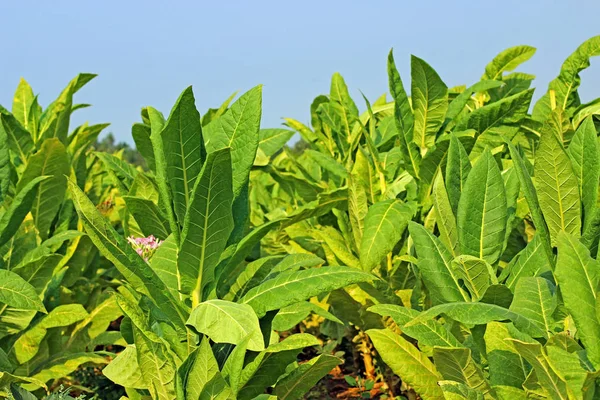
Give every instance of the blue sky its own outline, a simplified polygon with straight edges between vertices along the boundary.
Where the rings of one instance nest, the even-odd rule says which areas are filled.
[[[344,76],[359,106],[360,90],[373,100],[387,90],[386,55],[393,46],[397,63],[404,80],[408,82],[410,53],[423,58],[437,70],[448,86],[473,83],[480,78],[488,61],[501,50],[517,44],[528,44],[538,48],[537,54],[520,69],[537,75],[536,86],[540,93],[558,72],[563,61],[582,41],[600,33],[597,17],[600,13],[600,1],[505,0],[501,1],[411,1],[304,0],[295,2],[270,0],[190,1],[44,1],[30,2],[5,0],[0,3],[0,34],[3,39],[0,66],[0,103],[10,109],[13,92],[21,76],[28,80],[45,107],[78,72],[93,72],[100,75],[77,94],[76,102],[94,104],[91,108],[77,111],[73,122],[112,122],[111,130],[119,140],[130,141],[131,125],[139,120],[140,107],[151,105],[168,114],[179,93],[189,85],[193,85],[200,112],[218,105],[234,91],[245,91],[258,84],[264,84],[263,127],[278,127],[283,116],[309,122],[309,105],[316,95],[328,92],[330,76],[337,71]],[[584,101],[600,96],[600,62],[598,58],[582,76],[581,95]]]

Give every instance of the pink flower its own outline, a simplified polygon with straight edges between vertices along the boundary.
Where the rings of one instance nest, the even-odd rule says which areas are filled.
[[[151,235],[147,237],[135,237],[131,236],[126,238],[133,248],[147,263],[150,258],[155,252],[162,243],[162,241]]]

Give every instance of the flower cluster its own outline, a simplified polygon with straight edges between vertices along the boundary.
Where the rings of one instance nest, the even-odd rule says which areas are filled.
[[[128,239],[129,242],[139,255],[147,262],[154,253],[163,242],[152,235],[151,235],[147,237],[137,237],[130,236]]]

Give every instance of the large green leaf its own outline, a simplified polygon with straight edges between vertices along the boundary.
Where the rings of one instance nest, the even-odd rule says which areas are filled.
[[[537,192],[533,183],[525,162],[513,144],[507,141],[508,146],[515,170],[519,179],[520,186],[529,207],[536,231],[549,263],[554,264],[554,259],[551,245],[550,234],[543,215],[539,202]]]
[[[540,207],[548,227],[552,245],[556,246],[558,233],[563,231],[577,236],[581,236],[581,203],[579,194],[577,178],[573,171],[570,159],[558,139],[553,132],[547,131],[541,136],[538,149],[536,153],[534,167],[535,183],[538,194]]]
[[[84,319],[89,315],[81,304],[66,304],[58,306],[42,318],[21,335],[16,341],[13,346],[15,355],[19,363],[23,364],[32,359],[38,352],[42,341],[46,335],[49,328],[66,327]]]
[[[512,71],[520,65],[531,58],[536,53],[536,48],[525,45],[519,45],[507,49],[498,54],[486,67],[482,79],[490,79],[492,80],[501,79],[503,73]]]
[[[25,310],[33,310],[42,312],[46,312],[44,306],[34,288],[21,277],[15,273],[4,269],[0,269],[0,302],[10,306]]]
[[[129,345],[110,362],[102,371],[103,375],[115,383],[128,388],[139,389],[145,389],[146,386],[143,380],[141,371],[138,365],[137,354],[137,350],[135,346]]]
[[[40,183],[37,189],[37,193],[31,208],[31,212],[36,226],[42,239],[47,238],[51,224],[61,206],[67,188],[66,177],[70,171],[70,167],[65,147],[58,139],[55,138],[44,141],[39,152],[29,158],[26,168],[17,186],[17,191],[21,190],[31,181],[40,176],[49,176],[51,178]]]
[[[485,151],[469,174],[459,201],[457,219],[460,246],[462,254],[471,255],[482,259],[491,264],[498,259],[502,251],[507,221],[507,203],[504,184],[498,165],[489,151]]]
[[[3,129],[6,134],[9,148],[14,153],[20,158],[21,162],[26,163],[30,152],[34,147],[31,135],[27,130],[25,130],[14,116],[10,114],[0,113],[0,123]]]
[[[433,358],[439,373],[444,379],[461,383],[472,389],[479,391],[486,395],[490,394],[491,388],[482,371],[475,363],[471,356],[471,351],[467,348],[459,348],[435,347],[433,353]]]
[[[200,115],[196,108],[194,95],[191,86],[182,92],[160,134],[162,141],[162,149],[155,148],[155,158],[158,151],[163,151],[166,164],[166,177],[170,186],[175,213],[180,223],[184,220],[185,214],[190,202],[195,181],[202,167],[203,159],[202,150],[203,144],[203,134],[200,119]]]
[[[2,215],[0,218],[0,246],[4,246],[15,234],[18,230],[25,217],[30,211],[35,199],[36,199],[38,185],[45,180],[51,179],[49,176],[40,176],[32,179],[19,191],[6,211]]]
[[[293,400],[303,398],[304,394],[310,390],[318,381],[335,367],[343,362],[340,358],[327,354],[322,354],[305,363],[301,364],[280,380],[277,383],[274,389],[275,394],[279,400]]]
[[[484,336],[490,374],[490,383],[493,385],[500,385],[511,386],[521,388],[529,372],[529,367],[519,354],[512,341],[504,340],[508,338],[514,338],[511,332],[516,330],[511,324],[496,322],[490,322],[487,326]]]
[[[214,270],[226,245],[233,226],[232,202],[233,198],[232,187],[232,172],[230,150],[226,148],[209,154],[193,190],[185,220],[178,257],[178,268],[181,278],[183,292],[187,294],[193,293],[193,303],[198,304],[202,299],[202,289],[215,279]]]
[[[526,116],[531,100],[533,93],[533,89],[524,91],[489,104],[475,110],[459,121],[457,125],[458,130],[474,129],[482,136],[493,128],[505,125],[515,125]]]
[[[197,400],[200,394],[209,381],[219,372],[219,367],[217,361],[211,348],[209,339],[204,336],[198,348],[193,351],[179,368],[178,373],[181,379],[185,394],[185,400]]]
[[[230,343],[236,345],[240,344],[245,338],[250,337],[248,344],[248,349],[254,351],[262,351],[264,348],[264,340],[260,328],[258,319],[251,306],[244,304],[239,304],[223,300],[213,299],[200,303],[192,312],[186,324],[194,328],[194,330],[200,334],[204,334],[211,338],[215,343]]]
[[[419,165],[421,160],[421,156],[416,145],[413,141],[414,117],[412,107],[395,64],[393,56],[393,51],[391,50],[388,56],[387,66],[390,92],[395,101],[394,104],[394,118],[400,138],[399,142],[404,160],[405,167],[410,174],[416,178],[419,176]]]
[[[584,219],[584,230],[589,227],[596,209],[596,205],[598,194],[598,189],[600,178],[600,165],[599,154],[600,150],[598,145],[596,129],[592,117],[589,117],[580,125],[571,141],[567,151],[572,161],[573,171],[577,177],[580,194],[583,203]]]
[[[590,59],[591,57],[600,55],[600,36],[596,36],[589,39],[579,46],[564,62],[557,78],[550,82],[547,93],[538,100],[533,110],[533,118],[539,121],[544,121],[551,112],[553,108],[551,102],[550,90],[554,92],[556,106],[566,111],[569,116],[573,114],[574,109],[579,106],[580,100],[577,91],[580,84],[580,78],[579,73],[590,66]]]
[[[122,237],[102,215],[89,199],[74,182],[68,180],[71,194],[82,224],[87,234],[103,256],[113,263],[128,282],[137,290],[150,296],[161,307],[161,311],[167,315],[173,324],[181,330],[184,330],[184,319],[180,304],[171,295],[164,283],[143,259],[135,252],[126,239]]]
[[[419,324],[429,319],[434,318],[442,313],[459,322],[470,325],[479,325],[486,324],[492,321],[502,321],[509,320],[513,322],[517,328],[534,337],[544,337],[545,332],[526,317],[510,310],[494,304],[455,302],[435,306],[423,312],[417,317],[407,324],[409,326]]]
[[[472,301],[478,301],[482,299],[488,288],[493,284],[497,284],[498,282],[494,270],[486,261],[479,258],[467,255],[461,255],[454,259],[452,263],[457,276],[462,280],[465,286],[471,294]]]
[[[504,284],[513,291],[520,278],[536,276],[551,269],[548,263],[547,257],[544,250],[543,240],[538,232],[531,241],[527,245],[511,262],[505,269],[508,276]]]
[[[459,200],[469,174],[472,168],[468,155],[462,144],[456,136],[452,134],[450,141],[447,157],[445,181],[449,200],[454,214],[456,214],[458,209]]]
[[[517,283],[515,288],[514,299],[510,307],[510,310],[523,315],[537,325],[539,329],[544,331],[546,339],[552,332],[554,327],[554,319],[553,315],[557,306],[557,300],[554,295],[555,289],[554,285],[546,279],[539,277],[522,277]]]
[[[379,314],[383,316],[390,316],[394,321],[402,330],[403,334],[407,335],[415,339],[422,345],[431,347],[435,346],[448,347],[463,347],[456,337],[448,330],[446,326],[433,319],[428,320],[416,325],[410,326],[405,325],[418,316],[419,312],[409,308],[391,304],[379,304],[369,308],[368,311]]]
[[[399,200],[384,200],[376,203],[369,207],[368,212],[364,221],[364,232],[360,248],[360,260],[363,270],[370,271],[379,264],[386,255],[391,252],[402,236],[408,223],[416,212],[415,204],[403,203]]]
[[[147,125],[139,123],[137,123],[132,126],[132,137],[134,141],[136,148],[142,156],[146,162],[151,171],[156,171],[155,157],[150,136],[151,134],[151,127]]]
[[[425,284],[430,294],[434,304],[439,304],[447,302],[464,301],[469,301],[468,295],[462,289],[451,263],[453,258],[450,252],[439,239],[429,232],[423,226],[413,222],[409,222],[409,231],[415,246],[418,258],[418,266]]]
[[[172,399],[176,399],[175,390],[176,366],[171,354],[166,346],[163,342],[151,340],[142,330],[134,325],[133,329],[137,354],[137,360],[142,376],[147,388],[151,392],[153,397],[163,400]]]
[[[412,107],[414,111],[414,123],[413,140],[420,148],[422,153],[435,144],[436,135],[444,120],[448,106],[448,100],[447,87],[433,68],[424,61],[416,56],[411,56],[411,93]]]
[[[231,157],[232,163],[235,167],[233,173],[233,191],[235,199],[239,196],[248,180],[248,176],[256,155],[259,141],[259,129],[261,116],[262,86],[257,86],[244,94],[220,117],[208,124],[205,128],[205,138],[207,150],[210,152],[227,147],[231,147]]]
[[[436,223],[439,231],[440,239],[451,252],[453,256],[458,255],[459,250],[458,233],[455,216],[449,199],[443,179],[441,174],[438,174],[434,183],[433,190],[433,199],[436,218]]]
[[[545,392],[553,399],[565,400],[570,399],[569,392],[567,385],[563,377],[556,373],[550,364],[547,356],[539,343],[527,343],[517,340],[511,340],[521,356],[532,366],[538,380]]]
[[[411,343],[392,331],[385,329],[380,330],[374,329],[370,329],[367,333],[379,354],[384,361],[404,382],[413,387],[423,400],[444,400],[444,395],[437,383],[442,378],[433,363]]]
[[[261,151],[268,157],[272,156],[280,150],[291,139],[295,132],[287,129],[276,128],[274,129],[261,129],[259,132],[259,141],[258,146]]]
[[[312,297],[324,293],[355,283],[370,281],[374,279],[373,275],[353,268],[342,266],[330,266],[294,272],[284,272],[252,289],[241,299],[240,303],[249,304],[261,318],[269,310],[276,310]]]
[[[572,235],[562,232],[558,236],[558,258],[555,273],[557,282],[564,301],[565,306],[574,319],[580,339],[586,348],[589,359],[596,366],[600,365],[600,322],[596,314],[597,292],[600,281],[600,266],[597,261],[590,257],[589,250]]]
[[[168,222],[161,212],[157,205],[151,200],[130,196],[123,196],[128,210],[131,214],[140,228],[145,237],[152,235],[164,241],[170,234],[170,228]]]
[[[159,194],[159,200],[162,208],[166,214],[172,233],[177,244],[180,242],[180,227],[177,221],[176,214],[173,207],[173,196],[171,188],[168,181],[167,164],[165,149],[161,135],[165,122],[163,115],[158,111],[151,107],[147,107],[148,115],[151,125],[151,132],[150,137],[154,153],[156,171],[156,178]]]

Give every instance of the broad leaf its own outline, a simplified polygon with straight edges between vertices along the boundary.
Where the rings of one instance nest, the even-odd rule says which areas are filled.
[[[394,247],[402,237],[408,223],[416,212],[416,208],[414,204],[403,203],[399,200],[386,200],[373,204],[368,210],[364,223],[364,233],[360,248],[360,260],[363,270],[370,271],[376,267]]]
[[[462,254],[468,254],[482,259],[492,264],[500,257],[504,241],[507,219],[507,204],[504,183],[497,164],[490,152],[485,151],[469,174],[459,201],[457,218],[460,246]]]
[[[211,338],[215,343],[230,343],[236,345],[240,344],[245,338],[250,337],[248,344],[248,349],[254,351],[262,351],[264,348],[264,340],[260,328],[258,319],[252,308],[246,304],[239,304],[223,300],[214,299],[200,303],[192,312],[186,324],[194,328],[194,330],[200,334],[204,334]]]

